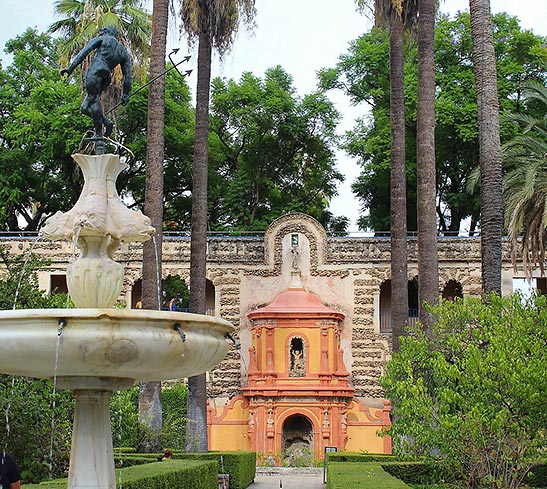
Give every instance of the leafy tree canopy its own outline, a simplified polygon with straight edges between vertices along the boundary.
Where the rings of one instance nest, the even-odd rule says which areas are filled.
[[[314,93],[301,97],[297,96],[290,76],[281,67],[268,70],[263,80],[247,72],[239,82],[218,79],[213,82],[209,152],[209,229],[264,230],[272,220],[287,212],[305,212],[315,217],[331,231],[345,232],[348,219],[333,216],[327,209],[342,176],[335,168],[335,128],[339,115],[323,93]],[[61,79],[58,69],[56,44],[50,36],[30,30],[8,43],[6,48],[14,61],[4,69],[0,68],[0,174],[0,229],[8,231],[37,231],[46,218],[58,210],[66,210],[73,206],[80,193],[82,178],[70,155],[79,149],[91,121],[80,113],[81,96],[79,79]],[[188,229],[190,222],[194,133],[194,111],[187,82],[173,69],[166,76],[165,159],[165,202],[164,229]],[[119,177],[116,187],[130,205],[143,208],[147,131],[147,87],[133,96],[128,105],[115,111],[117,141],[130,151],[120,150],[128,167]]]
[[[272,220],[287,212],[298,211],[312,215],[328,228],[344,232],[348,221],[333,216],[328,210],[328,202],[336,193],[336,185],[344,177],[336,170],[334,150],[336,140],[335,129],[339,116],[333,105],[324,94],[317,92],[300,97],[296,93],[291,76],[278,66],[266,71],[264,80],[249,73],[243,74],[239,82],[217,78],[213,81],[211,115],[211,156],[214,160],[216,173],[211,177],[211,226],[220,229],[264,230]]]
[[[432,337],[428,336],[419,328],[411,331],[409,336],[401,338],[400,352],[394,354],[381,383],[393,405],[394,424],[390,431],[398,452],[417,455],[439,455],[435,462],[443,465],[463,487],[493,487],[514,488],[521,487],[528,470],[539,461],[545,446],[547,419],[547,391],[544,384],[547,365],[547,297],[538,295],[524,303],[519,295],[502,298],[494,294],[487,303],[478,299],[447,301],[432,309],[436,320]]]
[[[2,229],[19,230],[19,221],[27,222],[23,227],[28,230],[36,230],[43,217],[51,214],[60,209],[60,205],[67,202],[75,202],[76,185],[78,181],[70,155],[70,150],[78,146],[82,133],[79,127],[85,127],[84,118],[79,112],[79,91],[77,86],[62,82],[56,66],[56,46],[50,37],[30,29],[23,34],[7,43],[5,51],[13,55],[13,62],[5,70],[0,67],[0,76],[3,82],[0,87],[0,199],[0,216]]]
[[[435,39],[436,85],[436,115],[437,213],[440,231],[448,233],[457,233],[462,219],[472,217],[472,230],[479,217],[479,199],[478,190],[469,191],[473,170],[478,164],[477,106],[471,52],[469,13],[460,13],[454,18],[443,16],[438,19]],[[381,29],[374,29],[351,43],[348,53],[341,56],[337,67],[320,71],[320,86],[325,89],[342,89],[354,104],[365,103],[371,108],[370,115],[359,119],[354,129],[346,134],[342,145],[349,154],[358,158],[363,170],[352,188],[361,202],[363,211],[369,211],[359,221],[360,227],[380,231],[389,229],[389,173],[390,169],[389,138],[389,46],[388,33]],[[502,13],[493,16],[499,85],[500,110],[504,114],[522,108],[522,89],[527,80],[545,80],[547,58],[546,39],[521,29],[517,18]],[[416,171],[417,49],[413,40],[407,39],[405,53],[405,79],[406,143],[408,192],[408,230],[416,230]],[[506,123],[501,126],[502,141],[511,138],[517,129],[514,124]]]

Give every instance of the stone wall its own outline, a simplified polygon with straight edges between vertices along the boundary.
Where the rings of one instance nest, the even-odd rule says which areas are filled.
[[[210,237],[208,244],[208,262],[207,277],[215,287],[215,313],[230,321],[238,328],[243,359],[234,347],[225,359],[210,375],[210,395],[218,400],[231,398],[240,392],[242,378],[246,377],[247,352],[251,342],[250,324],[246,316],[249,311],[267,304],[290,286],[292,273],[297,270],[304,288],[315,295],[326,305],[337,309],[345,314],[340,340],[345,362],[357,397],[380,400],[383,396],[378,380],[390,355],[390,335],[380,333],[378,313],[380,285],[390,277],[390,239],[385,237],[351,238],[328,237],[320,224],[305,214],[289,214],[273,222],[263,237]],[[440,289],[451,279],[461,284],[464,296],[480,295],[480,242],[478,238],[440,238],[438,242]],[[0,241],[12,254],[27,254],[32,246],[34,253],[52,260],[49,268],[39,274],[41,288],[48,290],[52,274],[63,274],[73,252],[72,243],[36,241],[35,239],[10,237]],[[177,275],[189,281],[190,239],[183,237],[164,237],[162,276]],[[131,287],[141,276],[142,245],[125,243],[116,254],[116,259],[125,266],[124,298],[131,304]],[[510,292],[512,276],[516,275],[510,262],[509,247],[505,242],[503,273],[504,294]],[[417,275],[417,239],[409,239],[409,280]]]

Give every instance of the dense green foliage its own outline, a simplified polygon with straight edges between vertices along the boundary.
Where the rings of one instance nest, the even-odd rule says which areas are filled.
[[[0,419],[0,431],[6,435],[3,437],[5,449],[14,456],[21,468],[23,481],[36,482],[51,477],[62,477],[67,473],[72,430],[73,399],[68,391],[54,391],[52,382],[48,380],[40,380],[4,375],[0,375],[0,408],[4,414]],[[53,452],[49,452],[53,445]]]
[[[211,133],[209,139],[209,229],[265,230],[271,221],[288,211],[307,212],[332,231],[344,232],[348,223],[345,218],[333,216],[327,209],[342,176],[334,167],[335,128],[339,115],[326,97],[320,93],[298,96],[287,73],[278,67],[268,71],[263,80],[246,73],[240,82],[217,80],[213,82],[211,105]],[[53,212],[70,209],[77,199],[83,182],[81,175],[69,154],[84,149],[83,137],[91,126],[90,120],[80,113],[81,94],[79,78],[62,79],[58,70],[57,45],[51,37],[29,30],[6,45],[7,52],[13,55],[12,64],[0,69],[0,230],[36,231]],[[164,193],[164,229],[184,230],[190,227],[192,179],[191,173],[194,144],[194,111],[187,82],[173,69],[166,75]],[[127,168],[118,179],[117,186],[121,196],[138,208],[143,208],[146,160],[148,95],[149,91],[145,88],[133,96],[127,106],[118,108],[112,115],[116,121],[115,139],[129,151],[111,145],[109,151],[120,151]],[[113,102],[105,101],[106,111]]]
[[[518,295],[505,298],[494,296],[486,303],[476,299],[448,301],[433,309],[436,321],[432,337],[428,337],[418,328],[402,341],[400,353],[394,354],[382,382],[387,397],[392,400],[395,423],[390,430],[397,453],[441,456],[437,461],[458,479],[463,486],[516,488],[522,483],[528,470],[541,460],[547,434],[547,391],[545,387],[545,372],[547,368],[547,296],[537,296],[524,303]]]
[[[0,409],[7,414],[0,419],[0,430],[5,433],[9,433],[5,439],[5,447],[17,460],[22,470],[23,481],[36,482],[50,478],[66,476],[71,443],[74,403],[71,393],[66,391],[54,391],[52,381],[0,375]],[[113,439],[114,445],[120,447],[141,448],[146,438],[146,427],[138,422],[138,387],[113,394],[110,405]],[[164,389],[162,396],[164,425],[161,435],[161,443],[166,447],[182,450],[184,443],[186,400],[187,388],[181,384],[177,384],[168,389]],[[118,452],[115,456],[116,461],[124,459],[124,466],[151,462],[150,458],[139,457],[137,453],[133,458]],[[153,461],[158,457],[152,455]]]
[[[113,440],[114,447],[129,447],[137,451],[143,451],[144,445],[148,435],[146,426],[139,422],[138,415],[138,402],[139,396],[138,387],[136,386],[131,389],[115,393],[111,399],[110,406]],[[164,447],[177,450],[183,449],[186,426],[186,407],[187,389],[185,385],[180,382],[162,390],[162,416],[163,426],[160,436],[160,445]]]
[[[174,275],[169,275],[162,280],[162,309],[168,309],[169,302],[172,297],[176,299],[175,303],[178,310],[187,310],[189,305],[189,289],[187,284],[180,276]]]
[[[211,128],[219,144],[217,155],[220,164],[217,173],[213,178],[210,211],[213,215],[212,220],[219,229],[265,229],[272,220],[288,212],[304,211],[317,219],[329,228],[341,224],[343,230],[346,223],[338,221],[327,210],[328,202],[336,193],[336,186],[344,178],[335,168],[335,130],[339,115],[324,93],[313,93],[300,98],[296,93],[291,76],[278,66],[265,71],[264,80],[245,72],[238,83],[215,78],[212,89]]]
[[[438,19],[435,42],[436,86],[436,146],[438,217],[440,232],[456,233],[463,218],[471,217],[473,230],[479,216],[479,200],[477,188],[471,185],[473,173],[478,164],[477,106],[471,52],[469,13],[461,13],[455,18],[442,17]],[[363,170],[353,188],[361,203],[363,210],[368,209],[370,214],[361,216],[360,226],[378,231],[389,230],[389,173],[390,169],[389,92],[389,52],[388,33],[380,29],[375,29],[351,43],[349,52],[341,56],[337,67],[320,71],[320,85],[326,89],[335,88],[342,89],[356,105],[364,102],[371,110],[370,115],[359,120],[354,129],[346,134],[343,146],[349,154],[358,158]],[[546,81],[547,43],[545,38],[521,29],[517,19],[506,14],[497,14],[493,16],[499,82],[498,91],[502,115],[523,108],[521,96],[524,83],[530,80]],[[408,41],[405,54],[405,89],[408,225],[410,231],[416,230],[416,187],[417,49],[414,43]],[[517,128],[507,120],[501,127],[502,141],[506,141],[516,134]]]
[[[19,220],[24,220],[26,230],[36,230],[44,217],[75,203],[81,182],[70,154],[78,145],[82,137],[82,130],[89,124],[79,112],[79,87],[75,84],[68,84],[62,81],[57,68],[56,45],[50,37],[30,30],[6,44],[5,51],[13,55],[13,62],[5,69],[0,68],[0,229],[19,230]]]

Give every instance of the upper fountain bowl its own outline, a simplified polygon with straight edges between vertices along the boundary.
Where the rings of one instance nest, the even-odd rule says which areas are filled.
[[[204,372],[221,362],[227,353],[229,346],[226,340],[226,334],[235,332],[232,324],[220,318],[180,312],[116,309],[45,309],[0,311],[0,372],[38,378],[69,377],[96,377],[126,379],[136,381],[155,381],[194,376]]]

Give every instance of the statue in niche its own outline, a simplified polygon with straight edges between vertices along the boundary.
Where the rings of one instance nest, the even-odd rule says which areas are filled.
[[[267,426],[269,429],[273,429],[274,424],[273,413],[273,409],[270,408],[268,411]]]
[[[328,410],[324,410],[324,414],[323,427],[325,428],[329,428],[330,425],[329,418]]]
[[[295,348],[294,341],[291,345],[290,356],[290,362],[289,377],[302,377],[306,375],[304,353],[303,348],[297,349]]]

